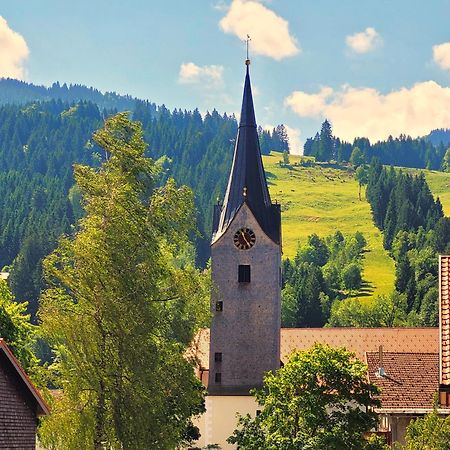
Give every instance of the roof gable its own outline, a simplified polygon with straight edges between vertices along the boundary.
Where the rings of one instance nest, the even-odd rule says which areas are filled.
[[[36,402],[36,413],[38,416],[43,415],[48,415],[50,411],[49,407],[37,389],[33,384],[24,370],[17,359],[11,351],[4,340],[0,337],[0,351],[6,356],[17,375]]]

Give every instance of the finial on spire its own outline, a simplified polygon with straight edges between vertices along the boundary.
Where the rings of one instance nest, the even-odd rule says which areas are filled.
[[[251,40],[250,36],[247,33],[246,44],[246,56],[245,65],[248,66],[250,65],[249,52],[249,43]]]

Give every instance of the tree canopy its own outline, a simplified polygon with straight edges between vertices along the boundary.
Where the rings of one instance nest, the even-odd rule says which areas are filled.
[[[282,270],[283,283],[282,296],[282,327],[321,327],[329,320],[333,304],[349,293],[359,289],[362,283],[361,270],[363,253],[367,243],[364,237],[359,231],[352,236],[345,237],[338,231],[333,235],[321,239],[317,234],[310,235],[306,244],[299,246],[296,256],[292,262],[288,259],[283,261]]]
[[[446,450],[449,448],[450,436],[450,416],[442,417],[438,415],[436,404],[432,412],[426,415],[422,418],[418,418],[411,421],[407,428],[407,432],[405,438],[406,444],[400,448],[404,450],[422,450],[426,449],[439,450]]]
[[[248,415],[240,417],[238,428],[228,440],[243,450],[296,450],[300,449],[319,450],[381,449],[385,447],[381,444],[366,441],[362,435],[377,424],[376,414],[369,408],[379,403],[372,397],[379,391],[376,387],[368,383],[366,375],[367,367],[351,353],[342,348],[334,348],[321,344],[315,344],[310,350],[293,353],[287,363],[275,373],[269,373],[264,377],[264,388],[253,392],[262,411],[254,418]]]
[[[75,165],[75,177],[86,213],[75,235],[61,238],[57,249],[44,261],[44,271],[48,287],[43,294],[39,314],[42,321],[42,331],[56,353],[54,383],[63,388],[63,394],[55,400],[52,415],[44,421],[41,431],[41,439],[46,448],[55,449],[103,448],[124,449],[158,448],[172,449],[185,439],[192,415],[202,412],[203,389],[194,374],[193,365],[185,356],[186,349],[199,325],[205,325],[209,287],[206,275],[198,272],[193,266],[188,237],[192,229],[194,209],[192,193],[185,187],[178,188],[172,179],[158,188],[159,169],[157,163],[144,156],[145,145],[141,126],[122,113],[106,120],[104,128],[95,133],[94,140],[106,154],[106,161],[98,168]]]
[[[369,162],[375,157],[383,164],[407,167],[438,169],[447,167],[445,155],[448,146],[441,141],[424,137],[414,139],[403,134],[395,138],[390,136],[384,141],[379,141],[372,143],[365,137],[355,138],[352,143],[343,141],[333,135],[330,122],[326,119],[322,125],[320,133],[306,140],[303,155],[308,156],[314,156],[317,161],[327,161],[350,162],[356,165],[361,164],[365,161]],[[355,155],[354,149],[359,149]]]
[[[4,339],[6,343],[21,363],[24,368],[28,370],[36,366],[38,361],[34,355],[34,347],[36,339],[35,327],[29,323],[30,317],[26,312],[27,304],[16,302],[6,281],[0,278],[0,328],[1,332],[0,337]]]

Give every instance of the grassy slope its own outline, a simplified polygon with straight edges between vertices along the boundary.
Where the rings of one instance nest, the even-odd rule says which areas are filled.
[[[268,178],[271,197],[282,204],[283,244],[284,257],[294,257],[298,244],[304,243],[308,235],[316,233],[320,236],[326,236],[333,233],[338,229],[345,234],[351,234],[359,230],[363,233],[368,242],[368,251],[365,256],[363,276],[368,285],[359,294],[369,300],[377,295],[388,293],[394,288],[394,263],[382,246],[382,234],[374,225],[369,205],[362,194],[363,201],[358,201],[358,184],[349,173],[338,169],[320,167],[295,167],[291,170],[279,167],[278,162],[282,159],[280,154],[275,153],[264,157],[264,164]],[[424,170],[427,180],[433,193],[440,198],[446,215],[450,216],[450,174]],[[291,165],[300,159],[291,155]],[[406,169],[413,173],[419,170]]]
[[[369,205],[366,200],[358,201],[358,184],[349,173],[338,169],[315,167],[295,167],[291,170],[279,167],[278,162],[282,157],[278,153],[264,158],[264,163],[268,178],[272,200],[278,200],[282,205],[283,256],[291,258],[295,255],[298,244],[305,242],[308,235],[315,233],[322,237],[332,234],[338,229],[344,234],[352,234],[359,230],[363,233],[368,242],[368,251],[365,256],[363,277],[367,284],[366,288],[360,294],[368,299],[374,296],[387,293],[393,289],[394,279],[394,263],[382,246],[382,237],[380,232],[373,224]],[[295,162],[298,158],[290,156],[291,164]]]
[[[383,247],[382,235],[373,223],[369,205],[362,194],[363,201],[358,201],[358,184],[349,173],[338,169],[320,167],[297,167],[293,166],[292,170],[280,167],[278,163],[282,158],[280,153],[275,153],[264,157],[264,165],[268,178],[272,201],[277,200],[282,204],[283,238],[283,256],[291,258],[295,255],[298,244],[304,243],[310,234],[315,233],[322,237],[333,233],[338,230],[345,234],[351,234],[358,230],[362,232],[367,240],[369,252],[365,255],[363,276],[368,285],[359,295],[369,299],[377,295],[389,293],[394,287],[394,263]],[[416,169],[403,169],[413,173],[424,172],[431,190],[435,196],[439,196],[446,216],[450,216],[450,174],[441,172]],[[299,160],[299,157],[290,156],[291,165]]]

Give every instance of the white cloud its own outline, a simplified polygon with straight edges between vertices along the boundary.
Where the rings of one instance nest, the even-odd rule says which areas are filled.
[[[450,42],[433,46],[433,58],[435,63],[441,68],[445,70],[450,70]]]
[[[216,88],[223,84],[223,66],[217,65],[199,66],[191,62],[181,64],[179,74],[179,82],[182,84],[190,84],[201,85],[208,88]]]
[[[442,86],[433,81],[419,82],[410,88],[401,88],[385,95],[372,88],[354,88],[350,86],[344,86],[338,91],[328,88],[324,88],[316,94],[310,94],[300,91],[295,91],[285,99],[285,104],[302,117],[327,118],[332,122],[334,134],[346,140],[351,141],[356,137],[367,137],[372,141],[387,139],[388,135],[396,136],[407,134],[414,137],[424,135],[436,128],[450,128],[450,88]]]
[[[289,150],[291,154],[301,154],[303,153],[303,149],[300,140],[301,130],[297,129],[298,128],[293,128],[285,124],[285,127],[288,134],[289,140]]]
[[[346,43],[349,48],[354,52],[360,54],[368,53],[373,50],[379,45],[381,44],[381,38],[378,32],[372,27],[367,27],[365,31],[353,34],[346,37]]]
[[[0,77],[8,77],[22,79],[24,78],[24,64],[29,54],[29,50],[25,40],[21,35],[10,28],[6,20],[0,15]]]
[[[285,104],[290,107],[299,115],[303,117],[321,117],[326,107],[326,100],[333,93],[333,89],[329,87],[324,87],[316,94],[310,94],[300,91],[293,92],[289,97],[285,99]]]
[[[297,45],[296,39],[289,33],[289,26],[288,21],[277,15],[271,10],[257,1],[251,0],[233,0],[226,16],[221,19],[220,24],[221,29],[227,33],[233,34],[244,40],[248,33],[251,38],[251,53],[263,55],[279,60],[296,54],[300,51]]]

